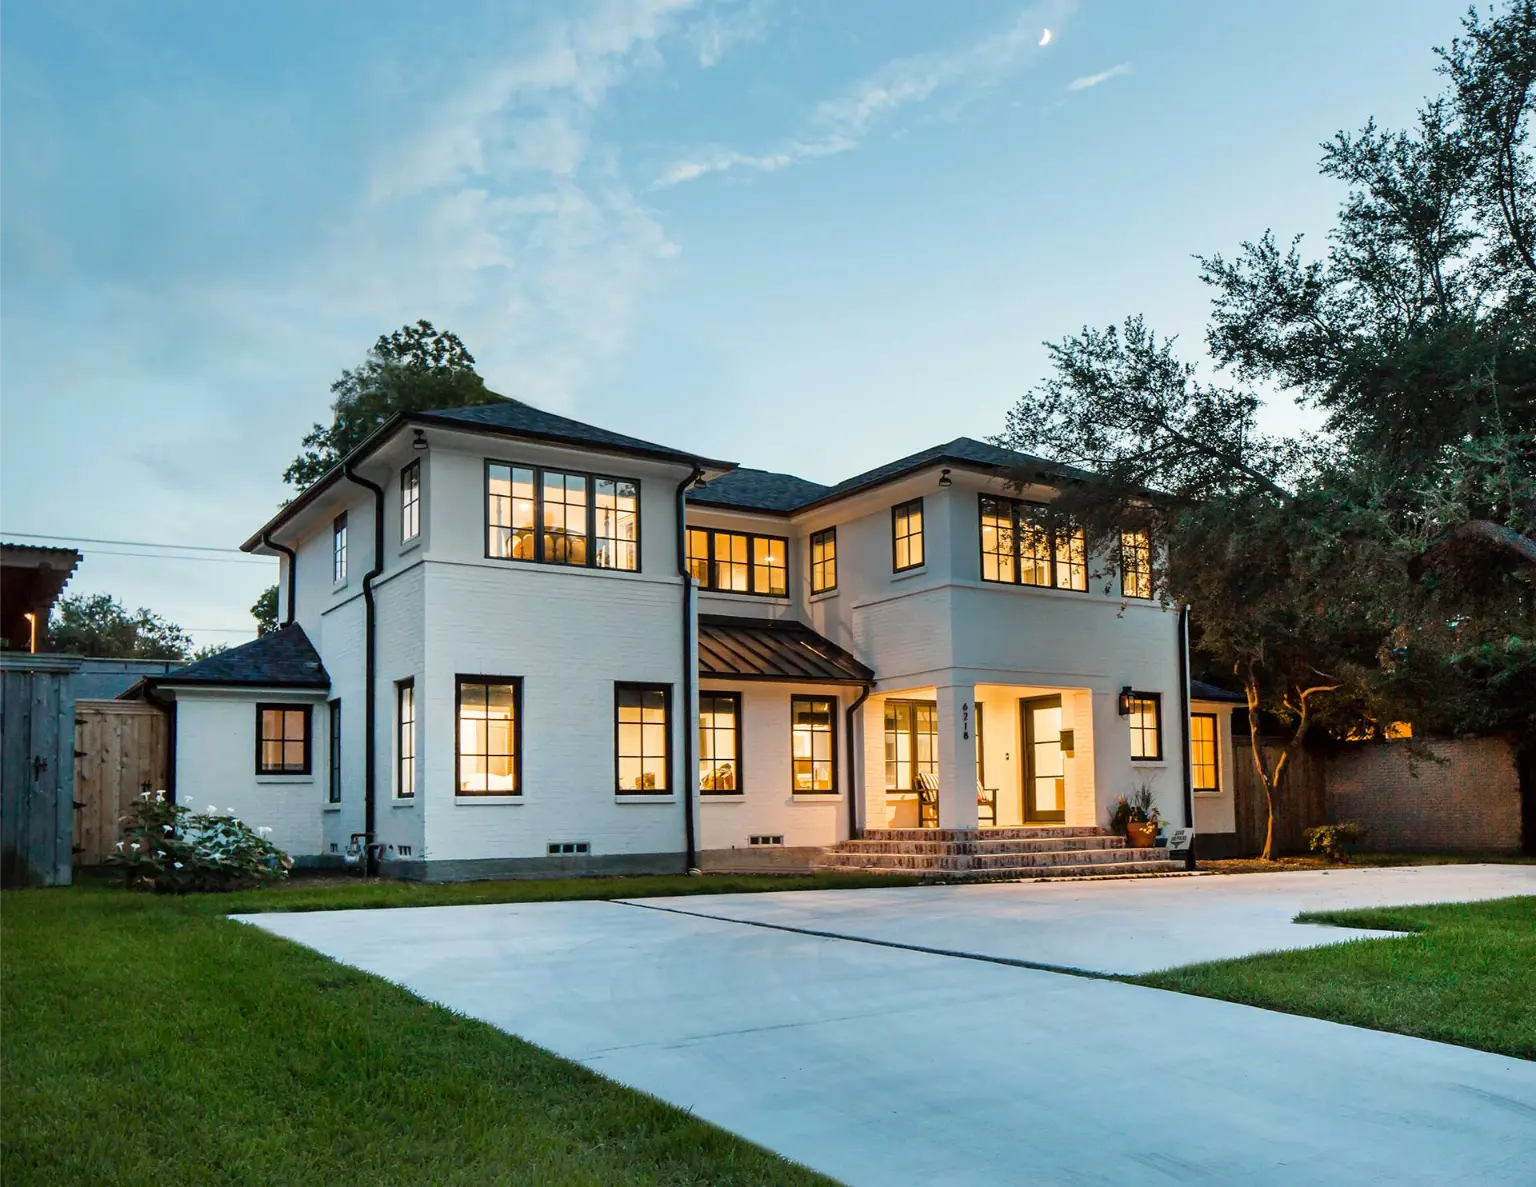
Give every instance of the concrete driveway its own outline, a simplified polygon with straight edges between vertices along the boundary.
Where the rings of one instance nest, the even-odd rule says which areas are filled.
[[[1251,905],[1313,895],[1395,901],[1536,891],[1530,867],[1455,867],[1466,881],[1354,878],[1306,889],[1302,874],[1063,886],[1035,884],[751,896],[758,910],[819,929],[880,927],[876,943],[788,931],[673,909],[746,915],[746,897],[628,903],[555,903],[249,916],[244,920],[489,1022],[851,1184],[1529,1184],[1536,1159],[1536,1064],[1393,1035],[1110,982],[969,958],[887,946],[903,913],[914,920],[912,935],[1020,953],[1079,954],[1061,933],[1099,931],[1098,963],[1113,963],[1129,895],[1189,916],[1187,928],[1168,927],[1171,963],[1182,963],[1204,912],[1230,930],[1234,900]],[[1033,928],[1034,941],[1008,938]]]

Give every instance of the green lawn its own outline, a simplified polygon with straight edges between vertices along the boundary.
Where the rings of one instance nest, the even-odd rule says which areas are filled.
[[[431,1005],[376,978],[346,969],[307,949],[219,917],[220,910],[573,897],[550,882],[488,887],[313,887],[177,900],[97,885],[0,894],[0,1097],[0,1154],[6,1186],[76,1184],[594,1184],[824,1184],[829,1181],[643,1094],[627,1090],[505,1033]],[[650,879],[574,886],[590,896],[658,892]],[[694,878],[688,888],[724,889],[728,882]]]
[[[1410,932],[1409,936],[1358,940],[1334,946],[1189,966],[1126,980],[1141,984],[1451,1043],[1536,1060],[1536,897],[1519,897],[1486,902],[1306,913],[1297,921]]]

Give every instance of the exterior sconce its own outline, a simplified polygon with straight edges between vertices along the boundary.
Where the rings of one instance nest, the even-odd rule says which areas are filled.
[[[429,446],[424,434],[424,430],[417,427],[414,431],[414,438],[412,444],[413,451],[424,451],[428,450]]]
[[[1123,686],[1119,694],[1118,701],[1118,712],[1121,717],[1126,717],[1130,716],[1133,697],[1131,686]]]
[[[948,488],[952,486],[952,480],[950,477],[950,468],[947,467],[942,469],[938,482],[940,488]]]

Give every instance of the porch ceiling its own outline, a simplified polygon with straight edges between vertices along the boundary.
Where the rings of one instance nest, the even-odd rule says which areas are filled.
[[[699,673],[702,678],[719,678],[865,684],[873,681],[875,672],[847,651],[800,623],[717,615],[699,615]]]

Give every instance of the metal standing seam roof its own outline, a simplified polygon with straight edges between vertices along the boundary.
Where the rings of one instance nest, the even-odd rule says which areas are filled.
[[[700,615],[698,630],[699,675],[703,678],[726,678],[817,683],[872,683],[876,673],[852,654],[801,623],[717,615]]]

